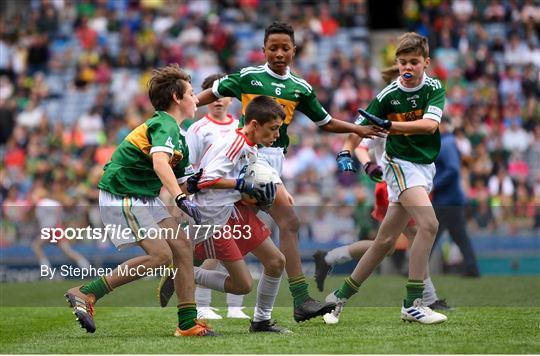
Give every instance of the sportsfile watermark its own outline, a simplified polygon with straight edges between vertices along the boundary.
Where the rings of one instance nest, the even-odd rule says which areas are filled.
[[[165,227],[150,227],[148,228],[140,227],[136,229],[114,224],[109,224],[101,228],[90,227],[80,228],[69,227],[65,228],[56,227],[42,228],[40,238],[55,243],[63,239],[70,240],[97,240],[105,243],[107,238],[121,240],[131,240],[134,236],[137,240],[146,239],[175,239],[185,236],[189,239],[195,240],[212,238],[217,239],[250,239],[252,235],[251,225],[208,225],[210,224],[179,226],[177,228]]]

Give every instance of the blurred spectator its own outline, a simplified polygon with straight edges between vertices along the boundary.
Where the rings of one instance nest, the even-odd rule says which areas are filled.
[[[145,94],[147,81],[152,68],[175,62],[191,72],[194,87],[198,87],[205,76],[218,71],[231,72],[243,66],[264,64],[260,48],[264,26],[277,17],[293,24],[296,32],[297,58],[293,70],[308,81],[329,113],[337,118],[353,121],[357,107],[365,107],[383,84],[376,63],[393,64],[395,49],[393,39],[383,45],[383,53],[375,53],[368,27],[366,1],[278,2],[247,0],[238,2],[205,0],[178,3],[167,1],[82,1],[17,2],[18,16],[0,19],[0,141],[2,192],[12,200],[16,183],[18,200],[29,201],[32,190],[62,182],[62,199],[73,206],[96,203],[91,187],[117,145],[129,131],[153,113]],[[403,5],[406,27],[428,36],[432,53],[431,73],[443,81],[447,89],[446,111],[454,118],[457,145],[463,159],[462,177],[471,206],[475,206],[470,222],[482,229],[506,234],[527,232],[526,226],[540,226],[540,117],[539,96],[540,42],[539,38],[540,6],[533,0],[505,2],[494,0],[481,2],[468,0],[438,1],[404,0]],[[298,205],[327,206],[332,218],[321,216],[327,224],[350,224],[346,213],[353,217],[355,236],[372,234],[372,222],[368,215],[373,198],[369,182],[360,177],[336,175],[334,156],[341,146],[343,135],[323,135],[299,113],[289,127],[291,143],[283,174]],[[78,211],[80,223],[90,221],[91,207]],[[536,207],[534,214],[516,208],[527,205]],[[238,117],[240,105],[233,103],[230,111]],[[31,212],[28,225],[37,223]],[[355,205],[354,212],[343,206]],[[202,107],[196,117],[206,114]],[[303,230],[315,232],[311,225]],[[513,215],[522,216],[519,224]],[[331,240],[339,237],[320,237]]]

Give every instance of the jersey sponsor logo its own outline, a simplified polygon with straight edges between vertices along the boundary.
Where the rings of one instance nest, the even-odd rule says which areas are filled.
[[[263,87],[263,85],[261,81],[256,80],[252,80],[251,83],[252,86],[256,86]]]
[[[287,87],[284,84],[280,83],[271,82],[271,85],[274,86],[279,87],[284,89],[285,88]]]
[[[422,119],[424,113],[425,112],[421,109],[417,110],[403,113],[393,113],[388,115],[388,118],[393,121],[397,121],[404,122],[414,121]]]
[[[399,100],[394,99],[390,101],[391,105],[396,105],[394,106],[400,105],[400,104]]]
[[[414,96],[407,97],[407,101],[409,101],[421,98],[418,96],[420,95],[412,95]]]
[[[442,116],[442,110],[439,108],[435,106],[429,106],[427,112],[428,113],[434,114],[440,117]]]

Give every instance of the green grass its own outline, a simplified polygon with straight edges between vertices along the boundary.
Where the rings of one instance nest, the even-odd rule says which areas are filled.
[[[95,334],[88,334],[79,328],[62,297],[62,292],[72,285],[72,281],[0,284],[0,353],[204,353],[208,354],[225,353],[243,354],[292,353],[304,354],[325,353],[523,353],[540,353],[540,279],[536,277],[486,277],[479,279],[466,279],[455,277],[440,277],[434,278],[440,296],[448,298],[449,302],[457,307],[456,311],[448,313],[449,319],[446,323],[432,326],[404,323],[399,320],[399,306],[404,293],[404,279],[399,277],[373,277],[362,287],[360,292],[346,308],[339,325],[323,325],[321,318],[298,324],[294,323],[286,281],[282,286],[273,316],[282,325],[291,329],[295,334],[283,335],[251,334],[247,332],[248,323],[244,320],[224,320],[212,322],[213,327],[224,335],[218,338],[171,338],[176,321],[175,307],[157,308],[154,294],[155,280],[145,280],[120,288],[99,302],[95,319],[98,329]],[[341,276],[329,279],[328,290],[339,285],[342,280]],[[218,293],[214,293],[215,305],[223,306],[223,297]],[[254,305],[254,292],[246,298],[246,305]],[[317,297],[323,297],[326,293],[312,293]]]

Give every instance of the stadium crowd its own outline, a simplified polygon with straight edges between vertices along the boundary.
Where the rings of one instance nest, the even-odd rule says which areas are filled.
[[[152,115],[153,109],[146,95],[145,84],[152,69],[175,61],[190,72],[197,92],[205,76],[218,72],[232,72],[243,66],[261,64],[264,59],[261,50],[263,28],[273,19],[288,21],[295,29],[298,49],[294,69],[313,86],[319,99],[335,118],[354,121],[356,108],[365,106],[384,84],[377,68],[372,63],[375,56],[390,67],[395,44],[389,42],[381,53],[371,53],[366,0],[308,2],[243,0],[219,1],[201,0],[185,3],[162,0],[97,0],[67,1],[41,0],[18,4],[0,19],[0,152],[3,158],[0,169],[3,223],[0,247],[29,242],[37,236],[32,211],[41,198],[54,199],[63,205],[63,226],[100,225],[97,203],[97,182],[115,147],[129,131]],[[525,234],[540,228],[540,89],[540,6],[535,1],[403,0],[404,27],[429,37],[432,62],[429,74],[443,80],[447,91],[446,113],[452,118],[459,149],[463,159],[462,171],[463,185],[469,200],[468,222],[475,233]],[[295,198],[302,224],[301,237],[320,241],[353,242],[361,236],[373,236],[376,227],[369,215],[373,201],[373,183],[364,175],[338,174],[335,159],[345,136],[325,134],[306,118],[298,115],[290,127],[291,145],[284,168],[286,185]],[[238,118],[240,106],[237,102],[230,110]],[[198,118],[206,112],[201,108]]]

